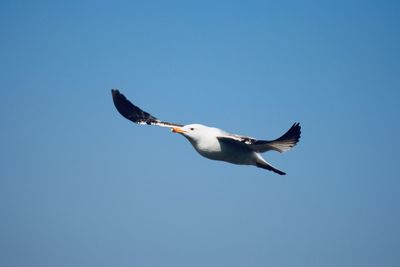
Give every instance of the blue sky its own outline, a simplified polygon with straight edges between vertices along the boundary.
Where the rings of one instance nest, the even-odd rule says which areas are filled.
[[[400,228],[399,138],[400,60],[400,5],[395,1],[280,1],[63,1],[1,1],[0,6],[0,78],[3,88],[0,92],[0,215],[0,266],[351,266],[399,266]],[[157,127],[139,127],[122,118],[112,106],[110,88],[118,88],[137,105],[164,120],[181,123],[201,123],[222,128],[231,132],[269,139],[277,138],[298,120],[304,130],[299,145],[286,154],[269,153],[264,156],[275,165],[289,174],[284,177],[254,167],[230,165],[201,158],[184,138]]]

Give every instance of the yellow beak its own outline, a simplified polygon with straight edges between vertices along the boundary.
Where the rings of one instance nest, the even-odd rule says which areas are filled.
[[[177,127],[173,128],[172,127],[172,132],[177,133],[184,133],[187,132],[182,129]]]

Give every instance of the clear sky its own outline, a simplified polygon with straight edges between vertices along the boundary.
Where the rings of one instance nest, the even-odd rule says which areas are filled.
[[[400,266],[400,178],[399,174],[400,124],[400,6],[398,1],[80,1],[0,1],[0,128],[0,266],[62,266],[253,266],[308,267],[312,266],[351,267]],[[138,106],[164,120],[180,123],[200,123],[263,139],[276,139],[296,121],[301,123],[303,131],[300,143],[292,151],[282,154],[271,152],[263,155],[273,164],[289,174],[283,177],[255,167],[233,165],[204,159],[195,152],[187,140],[162,128],[137,126],[121,117],[112,104],[110,88],[118,88]]]

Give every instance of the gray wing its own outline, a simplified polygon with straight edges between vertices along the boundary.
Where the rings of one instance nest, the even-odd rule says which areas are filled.
[[[154,125],[158,126],[171,128],[176,127],[181,127],[184,125],[174,123],[166,122],[160,120],[131,103],[127,98],[116,89],[112,89],[111,91],[114,104],[119,113],[124,117],[129,120],[135,123],[140,124]]]
[[[250,146],[246,142],[240,141],[242,140],[236,137],[238,136],[225,135],[227,136],[217,136],[217,139],[222,143],[233,145],[252,150]]]
[[[301,132],[301,127],[299,123],[294,123],[290,129],[283,135],[279,138],[271,141],[265,140],[258,140],[254,138],[245,136],[231,134],[223,136],[217,137],[220,141],[241,144],[246,146],[252,150],[258,152],[262,153],[270,150],[274,150],[280,152],[284,152],[290,149],[295,146],[298,142],[300,138]]]
[[[250,148],[249,145],[251,145],[253,142],[258,141],[255,138],[244,136],[233,134],[226,134],[228,135],[219,136],[216,138],[220,141],[227,143],[234,144],[247,147]]]

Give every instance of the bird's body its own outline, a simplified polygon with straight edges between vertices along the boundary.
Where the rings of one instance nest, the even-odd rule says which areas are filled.
[[[190,124],[182,127],[173,128],[172,131],[181,134],[188,139],[198,153],[203,156],[209,159],[228,162],[233,164],[244,165],[252,165],[271,170],[280,174],[284,174],[283,172],[277,169],[264,160],[260,154],[250,145],[240,140],[240,138],[250,138],[237,135],[230,134],[220,129],[199,124]]]
[[[198,153],[203,156],[209,159],[229,162],[234,164],[247,165],[251,165],[252,160],[251,159],[254,153],[255,152],[244,145],[238,144],[227,144],[219,140],[217,136],[228,136],[228,133],[220,129],[199,124],[190,124],[182,127],[183,132],[176,129],[172,131],[180,133],[188,139]]]
[[[300,127],[299,123],[295,123],[285,134],[276,140],[268,141],[260,140],[250,137],[233,134],[230,134],[218,128],[210,127],[200,124],[192,124],[184,125],[165,122],[161,121],[134,105],[129,101],[117,90],[112,90],[114,103],[118,111],[126,118],[136,123],[141,124],[156,125],[171,128],[172,132],[182,134],[192,145],[199,154],[208,159],[222,161],[242,165],[252,165],[284,175],[285,173],[270,164],[259,154],[272,150],[283,152],[288,150],[296,145],[300,137]]]

